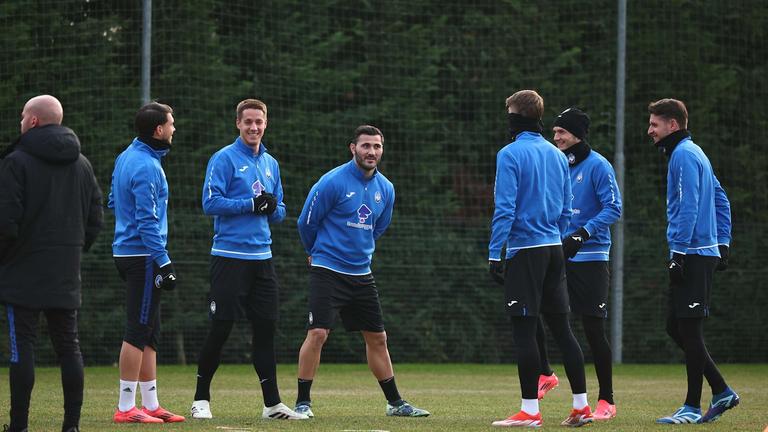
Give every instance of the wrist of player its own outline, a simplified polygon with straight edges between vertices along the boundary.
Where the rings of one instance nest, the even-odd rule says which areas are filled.
[[[564,256],[567,258],[573,258],[581,248],[586,241],[590,238],[590,235],[585,228],[581,227],[573,233],[569,235],[564,238],[562,244]]]

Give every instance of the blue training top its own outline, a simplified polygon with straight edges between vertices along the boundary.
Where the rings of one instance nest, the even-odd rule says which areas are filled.
[[[158,266],[164,266],[171,261],[166,250],[168,226],[167,221],[167,209],[169,193],[166,177],[161,165],[161,159],[169,150],[156,150],[137,138],[117,157],[112,177],[112,183],[108,201],[108,208],[115,210],[115,232],[113,246],[113,257],[151,256]]]
[[[608,261],[611,242],[610,226],[618,220],[621,214],[622,208],[621,194],[615,180],[615,173],[611,165],[603,156],[592,150],[584,160],[569,167],[573,198],[573,214],[567,232],[570,234],[582,227],[588,232],[590,236],[577,253],[570,261],[580,262],[589,261]]]
[[[224,147],[212,155],[208,163],[202,193],[202,204],[205,214],[214,216],[214,232],[211,255],[248,260],[264,260],[272,257],[271,246],[272,240],[269,224],[282,222],[286,214],[279,168],[277,161],[269,154],[263,142],[259,146],[258,153],[254,154],[253,149],[247,145],[239,137],[231,144]],[[276,210],[270,216],[254,214],[254,198],[265,192],[275,194],[278,204]]]
[[[353,159],[349,162],[335,168],[323,175],[311,189],[297,222],[299,234],[305,250],[312,258],[312,266],[326,268],[339,273],[354,275],[365,275],[371,272],[370,266],[375,247],[375,241],[384,233],[391,221],[395,196],[394,185],[376,169],[372,178],[366,179]]]
[[[690,137],[685,137],[674,147],[669,161],[667,180],[667,217],[668,221],[667,236],[670,253],[693,254],[708,256],[719,256],[718,244],[729,245],[731,238],[731,223],[730,204],[724,191],[714,173],[709,160],[700,147],[693,142]]]
[[[496,261],[500,260],[502,246],[506,245],[506,259],[510,259],[519,249],[556,245],[561,245],[561,239],[565,235],[571,215],[571,204],[572,196],[568,170],[568,163],[564,154],[536,132],[521,132],[513,141],[498,152],[494,195],[495,209],[491,225],[491,236],[489,246],[489,260]]]

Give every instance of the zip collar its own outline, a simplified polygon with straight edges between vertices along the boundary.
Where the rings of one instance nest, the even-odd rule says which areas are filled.
[[[366,182],[374,179],[378,173],[378,168],[375,168],[373,174],[370,178],[366,178],[365,176],[358,166],[353,158],[350,162],[347,163],[348,167],[348,170],[352,171],[354,177],[362,182]]]
[[[264,141],[260,143],[258,152],[255,155],[252,148],[243,142],[242,137],[238,136],[235,141],[234,144],[237,149],[248,156],[251,157],[257,158],[267,151]]]

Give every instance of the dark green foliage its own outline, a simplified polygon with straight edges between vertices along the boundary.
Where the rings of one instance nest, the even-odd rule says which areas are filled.
[[[487,275],[487,247],[496,151],[506,143],[505,97],[522,88],[534,88],[545,97],[545,135],[549,137],[552,118],[565,108],[578,105],[592,116],[591,146],[612,160],[615,136],[616,3],[605,0],[586,3],[572,0],[449,2],[429,0],[379,2],[174,0],[153,3],[152,98],[174,106],[177,130],[173,149],[164,163],[171,190],[169,249],[180,279],[177,291],[164,294],[162,361],[193,362],[207,329],[208,264],[212,221],[202,213],[200,202],[205,167],[210,155],[236,138],[235,105],[244,98],[259,97],[270,107],[265,144],[280,163],[288,211],[286,222],[273,228],[273,251],[282,286],[279,361],[294,361],[304,336],[307,281],[304,254],[294,224],[310,186],[325,172],[349,159],[349,136],[358,124],[374,124],[385,132],[385,153],[380,170],[397,186],[394,222],[378,244],[374,264],[394,361],[509,362],[515,354],[499,288]],[[693,137],[706,151],[732,202],[734,229],[730,271],[716,276],[713,317],[707,325],[709,346],[718,361],[763,361],[768,357],[764,308],[768,303],[761,238],[768,234],[767,154],[763,142],[767,108],[765,35],[768,28],[768,9],[761,1],[731,2],[704,0],[631,2],[628,10],[625,210],[626,234],[624,352],[626,361],[671,361],[682,356],[663,331],[666,310],[665,163],[645,134],[648,102],[665,96],[683,99],[689,107]],[[114,158],[133,138],[132,122],[139,100],[141,3],[110,0],[11,0],[0,5],[0,140],[6,144],[18,134],[19,111],[29,96],[52,93],[65,105],[65,123],[77,132],[107,196]],[[116,363],[123,328],[123,289],[111,259],[113,217],[107,215],[105,231],[83,265],[83,306],[80,317],[83,349],[88,364]],[[333,333],[324,352],[324,361],[363,361],[363,339],[340,329]],[[225,362],[249,362],[249,327],[241,324],[233,333],[225,351]],[[41,361],[54,359],[47,344],[42,344]],[[1,332],[0,345],[7,346],[7,332]]]

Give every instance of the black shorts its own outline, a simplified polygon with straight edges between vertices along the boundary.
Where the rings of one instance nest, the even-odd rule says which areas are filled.
[[[610,281],[609,265],[607,261],[572,262],[567,260],[566,267],[568,293],[570,301],[571,311],[576,314],[604,318],[608,317],[608,297]]]
[[[249,320],[260,319],[276,321],[278,317],[279,299],[279,286],[272,259],[262,260],[246,260],[217,256],[211,256],[210,274],[211,278],[211,287],[208,297],[208,312],[211,320]]]
[[[150,256],[139,256],[137,257],[115,257],[114,260],[120,276],[126,283],[126,321],[124,341],[142,350],[148,345],[156,351],[159,343],[160,327],[160,305],[161,291],[155,282],[159,275],[159,268]]]
[[[505,307],[511,316],[537,316],[541,313],[569,313],[569,302],[566,284],[564,259],[561,245],[555,246],[545,246],[518,250],[514,256],[506,261],[505,276]]]
[[[341,316],[344,328],[348,331],[384,332],[383,316],[373,274],[358,276],[344,274],[320,267],[310,267],[309,308],[307,329],[317,328],[332,329],[337,313]]]
[[[685,256],[683,271],[685,283],[681,285],[670,283],[669,305],[670,309],[670,314],[676,318],[693,318],[709,316],[710,298],[714,273],[719,261],[718,257],[689,254]]]

